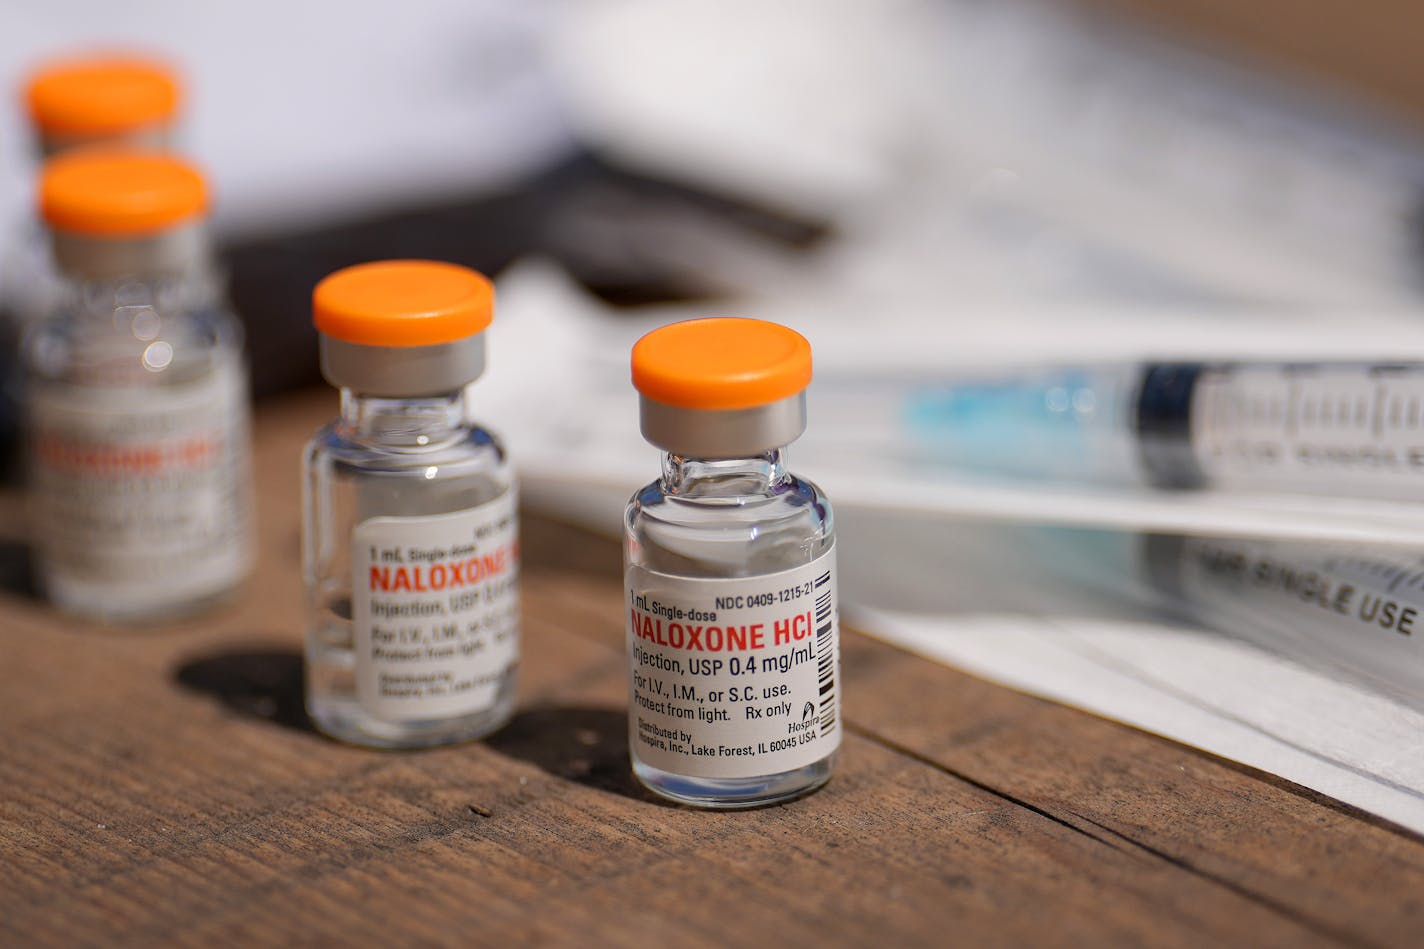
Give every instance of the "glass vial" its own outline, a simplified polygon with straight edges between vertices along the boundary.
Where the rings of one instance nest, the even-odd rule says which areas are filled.
[[[41,174],[40,211],[50,230],[54,260],[65,281],[62,303],[29,330],[23,348],[31,528],[40,582],[49,597],[65,610],[103,620],[133,622],[192,612],[230,593],[245,578],[252,560],[249,412],[241,328],[208,279],[208,250],[204,228],[207,194],[203,176],[189,164],[166,155],[80,150],[49,160]]]
[[[75,147],[101,144],[167,150],[181,99],[180,82],[170,65],[148,56],[101,54],[69,57],[48,61],[28,75],[23,91],[37,166],[43,160]],[[64,283],[51,262],[49,242],[38,221],[4,221],[5,229],[0,236],[0,478],[10,474],[10,461],[18,457],[18,434],[23,396],[13,367],[17,366],[19,341],[25,329],[61,303]]]
[[[833,520],[829,502],[816,486],[786,470],[785,446],[805,431],[805,389],[811,378],[811,348],[805,339],[788,328],[755,319],[705,319],[664,326],[642,338],[632,349],[632,377],[640,396],[642,433],[663,451],[662,476],[634,495],[625,514],[625,576],[630,687],[629,745],[634,773],[649,790],[678,802],[715,809],[762,805],[807,793],[830,779],[840,742],[838,628]]]
[[[405,260],[364,264],[341,270],[320,282],[313,295],[323,375],[341,391],[341,415],[313,436],[304,456],[304,570],[310,611],[306,647],[306,703],[316,727],[332,737],[371,747],[410,748],[474,739],[501,727],[512,715],[519,650],[517,499],[513,474],[500,441],[464,417],[464,388],[482,374],[485,364],[484,331],[492,321],[493,291],[487,279],[471,270],[448,263]]]

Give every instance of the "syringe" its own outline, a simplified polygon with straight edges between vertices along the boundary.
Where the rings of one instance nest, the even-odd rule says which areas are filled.
[[[1158,487],[1269,490],[1363,498],[1424,499],[1424,363],[1325,363],[1160,363],[1132,366],[1052,369],[1025,376],[915,389],[909,397],[907,423],[912,439],[937,459],[975,469],[1101,483],[1147,483]]]

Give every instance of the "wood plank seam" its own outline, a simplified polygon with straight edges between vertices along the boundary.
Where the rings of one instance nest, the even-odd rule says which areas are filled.
[[[1222,886],[1235,893],[1274,910],[1281,915],[1305,926],[1313,931],[1349,945],[1369,946],[1373,944],[1356,936],[1342,932],[1325,921],[1315,919],[1304,913],[1299,912],[1266,895],[1254,892],[1247,887],[1211,872],[1195,866],[1186,860],[1134,839],[1118,830],[1077,812],[1070,812],[1076,817],[1087,822],[1120,839],[1131,846],[1145,851],[1192,874]]]
[[[1133,849],[1165,862],[1207,882],[1219,886],[1323,937],[1347,945],[1373,947],[1371,943],[1346,933],[1342,933],[1326,923],[1299,912],[1247,887],[1194,866],[1190,862],[1133,839],[1127,835],[1083,815],[1070,811],[1071,815],[1096,827],[1127,844]],[[873,729],[844,718],[843,723],[846,730],[929,766],[985,792],[1031,812],[1120,853],[1126,850],[1058,815],[916,751],[877,733]]]

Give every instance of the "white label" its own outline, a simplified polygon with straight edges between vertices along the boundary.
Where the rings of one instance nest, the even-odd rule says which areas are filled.
[[[781,573],[746,579],[706,579],[671,576],[633,565],[627,569],[628,651],[630,662],[630,741],[639,759],[666,772],[699,777],[753,777],[793,770],[823,759],[839,746],[839,650],[834,547],[809,564]]]
[[[32,496],[35,507],[35,534],[48,584],[104,588],[111,608],[136,608],[216,592],[239,581],[251,561],[250,463],[245,382],[235,359],[203,379],[186,385],[144,388],[88,387],[38,383],[28,396]]]
[[[1424,376],[1411,372],[1355,366],[1319,367],[1285,371],[1278,368],[1248,366],[1206,370],[1196,386],[1191,409],[1191,439],[1199,465],[1214,485],[1246,487],[1307,487],[1313,490],[1355,490],[1417,497],[1424,484]]]
[[[1301,662],[1363,679],[1374,687],[1417,704],[1424,687],[1424,670],[1418,638],[1424,630],[1424,564],[1406,549],[1229,538],[1187,537],[1182,540],[1177,562],[1158,565],[1173,572],[1186,606],[1213,624]]]
[[[362,707],[375,717],[390,721],[443,718],[478,712],[493,706],[503,679],[519,658],[517,501],[512,489],[494,502],[450,514],[413,517],[373,517],[362,522],[353,530],[353,610],[357,697]]]

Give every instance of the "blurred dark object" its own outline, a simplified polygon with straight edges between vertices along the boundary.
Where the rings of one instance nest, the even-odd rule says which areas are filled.
[[[744,236],[749,244],[771,244],[791,253],[813,246],[829,232],[827,223],[797,219],[670,182],[624,171],[589,153],[585,153],[501,193],[451,197],[435,204],[303,231],[236,242],[221,249],[230,273],[230,294],[248,329],[254,394],[261,397],[319,380],[315,336],[310,317],[310,292],[317,280],[349,264],[384,258],[429,258],[458,262],[493,275],[518,258],[535,254],[558,262],[595,294],[619,306],[714,297],[728,289],[714,274],[669,250],[668,236],[715,232]]]
[[[21,469],[22,462],[18,447],[21,431],[21,411],[19,341],[15,317],[0,304],[0,487],[18,484],[23,477]]]

